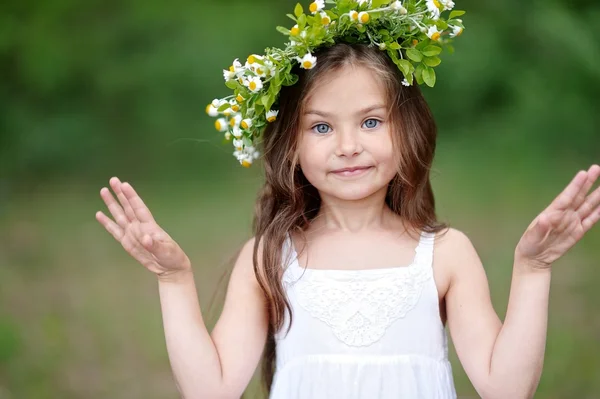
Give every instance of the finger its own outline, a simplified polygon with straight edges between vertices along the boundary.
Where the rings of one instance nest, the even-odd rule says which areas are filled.
[[[103,213],[103,212],[99,211],[95,214],[96,218],[105,228],[116,240],[120,242],[122,238],[123,234],[123,229],[117,224],[108,217]]]
[[[583,186],[587,180],[587,171],[579,171],[569,184],[557,198],[551,203],[550,207],[560,211],[565,210],[573,206],[574,201],[577,197]]]
[[[141,243],[146,249],[151,250],[153,246],[154,242],[151,236],[147,234],[146,234],[142,237],[141,242]]]
[[[575,209],[579,209],[586,200],[586,197],[588,192],[600,175],[600,166],[596,165],[592,165],[587,173],[587,178],[583,186],[575,200],[574,205]]]
[[[122,191],[128,200],[137,219],[141,222],[150,222],[155,221],[151,213],[141,198],[130,184],[124,181],[121,186]]]
[[[582,226],[585,232],[589,231],[600,219],[600,206],[599,206],[582,221]]]
[[[135,214],[127,198],[122,191],[121,187],[122,183],[117,177],[110,178],[110,184],[114,192],[116,193],[119,200],[129,221],[133,221],[136,220]]]
[[[582,220],[588,217],[592,212],[594,210],[600,205],[600,186],[587,197],[585,201],[580,207],[577,212]]]
[[[552,223],[549,217],[546,213],[540,214],[537,222],[533,229],[535,238],[538,243],[543,242],[546,238],[549,233],[552,226]]]
[[[101,198],[103,199],[115,221],[121,228],[125,228],[129,222],[129,221],[122,208],[116,201],[113,196],[109,189],[103,187],[100,191]]]

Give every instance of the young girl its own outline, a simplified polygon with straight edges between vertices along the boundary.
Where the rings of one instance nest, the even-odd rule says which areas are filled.
[[[98,211],[96,218],[136,260],[157,275],[167,347],[178,388],[184,398],[235,398],[241,396],[263,355],[263,375],[272,398],[456,398],[451,368],[447,355],[446,322],[461,363],[478,393],[485,398],[532,398],[541,375],[545,346],[551,267],[600,219],[600,188],[587,195],[600,173],[598,164],[578,173],[564,191],[530,224],[515,249],[512,284],[506,319],[502,324],[492,307],[486,276],[480,260],[468,237],[436,220],[430,176],[436,141],[436,125],[417,85],[413,85],[394,58],[380,46],[360,42],[362,35],[356,34],[353,40],[337,40],[310,53],[312,65],[298,64],[290,70],[298,78],[285,82],[273,103],[279,110],[261,133],[265,183],[256,206],[254,236],[243,247],[233,269],[222,314],[211,334],[207,331],[201,313],[190,260],[173,239],[156,222],[132,186],[114,177],[109,182],[118,202],[106,187],[99,191],[115,221]],[[247,79],[263,74],[251,66],[238,76],[234,62],[231,73],[240,78],[236,99],[223,109],[218,101],[214,108],[233,121],[226,132],[250,140],[251,125],[261,125],[257,114],[273,112],[263,103],[245,125],[229,106],[256,99]],[[242,164],[251,164],[257,153],[249,141],[236,144],[236,155]],[[339,6],[331,17],[343,24],[345,12],[351,24],[355,15]],[[418,14],[417,8],[400,9],[396,1],[386,9],[404,15]],[[259,64],[268,69],[278,62],[286,69],[284,58],[270,57]],[[367,13],[376,9],[373,3],[345,1]],[[415,36],[431,41],[418,28]],[[246,116],[251,105],[244,103]],[[302,39],[301,32],[289,32]]]

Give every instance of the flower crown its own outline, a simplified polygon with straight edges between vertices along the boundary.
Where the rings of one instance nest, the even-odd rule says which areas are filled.
[[[402,1],[378,0],[317,0],[309,5],[309,14],[305,14],[303,7],[297,3],[293,14],[287,14],[296,24],[290,29],[279,26],[277,30],[290,38],[284,49],[267,48],[264,55],[250,55],[243,66],[237,58],[228,69],[223,71],[226,86],[234,91],[233,95],[214,100],[205,108],[209,116],[218,117],[215,123],[216,130],[224,133],[226,142],[233,138],[234,155],[242,166],[249,167],[259,156],[256,145],[266,125],[276,120],[279,110],[273,109],[277,104],[281,87],[295,84],[299,77],[290,71],[297,62],[300,68],[312,69],[318,60],[312,53],[317,48],[330,46],[338,42],[365,43],[385,51],[404,75],[403,85],[410,86],[415,82],[433,87],[436,81],[435,67],[441,63],[439,56],[444,45],[452,53],[451,39],[461,34],[464,29],[461,19],[457,19],[464,11],[453,10],[455,3],[451,0],[408,0]],[[446,19],[441,14],[446,11],[451,11]],[[325,10],[325,2],[334,6]]]

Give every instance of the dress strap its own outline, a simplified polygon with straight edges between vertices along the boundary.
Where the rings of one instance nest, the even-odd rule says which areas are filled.
[[[420,239],[416,249],[416,258],[415,263],[418,263],[424,266],[432,267],[433,259],[433,251],[434,247],[435,233],[430,233],[422,231],[420,235]]]
[[[289,232],[287,232],[284,242],[282,257],[283,257],[282,262],[284,269],[286,269],[290,266],[297,261],[297,254],[295,250],[294,245]]]

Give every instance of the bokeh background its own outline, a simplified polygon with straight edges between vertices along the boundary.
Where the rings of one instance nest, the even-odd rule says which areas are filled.
[[[253,203],[262,180],[260,168],[241,169],[204,111],[207,102],[227,94],[221,72],[231,61],[285,42],[274,26],[291,23],[285,16],[296,3],[288,0],[176,0],[167,2],[150,0],[4,0],[0,2],[0,399],[90,398],[177,398],[163,336],[156,278],[133,260],[95,220],[94,213],[105,208],[98,194],[112,175],[133,183],[163,227],[180,243],[193,261],[202,306],[211,327],[216,317],[208,315],[211,300],[225,288],[221,279],[240,246],[250,237]],[[433,181],[440,218],[468,234],[485,264],[497,313],[503,318],[508,298],[514,247],[530,222],[562,189],[578,171],[600,161],[600,3],[594,0],[518,0],[490,1],[456,0],[458,9],[467,9],[465,32],[456,43],[456,54],[443,56],[435,89],[423,88],[440,128]],[[600,229],[599,225],[554,266],[547,350],[543,377],[536,398],[600,398]],[[455,378],[460,398],[477,396],[453,353]],[[253,382],[248,397],[260,397]]]

